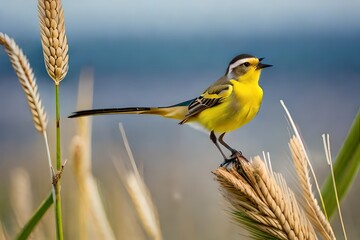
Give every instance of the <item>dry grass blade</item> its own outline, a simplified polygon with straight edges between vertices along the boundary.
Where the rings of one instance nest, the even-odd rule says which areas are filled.
[[[0,44],[4,45],[6,51],[8,55],[14,69],[15,70],[21,85],[26,95],[28,104],[30,108],[35,127],[39,132],[44,133],[46,129],[47,121],[46,113],[40,99],[36,82],[33,72],[28,61],[26,57],[21,50],[14,40],[5,34],[0,32]]]
[[[77,135],[73,137],[71,143],[71,147],[72,165],[74,172],[75,179],[78,186],[78,191],[74,192],[75,198],[77,200],[77,204],[76,211],[73,212],[74,217],[76,217],[78,227],[77,228],[77,239],[82,240],[89,239],[88,226],[92,224],[89,220],[90,216],[89,211],[89,198],[86,193],[85,181],[86,177],[86,172],[83,167],[85,147],[82,138]]]
[[[11,204],[18,226],[22,228],[28,222],[32,215],[33,211],[33,194],[31,186],[31,179],[29,173],[25,169],[21,168],[16,168],[11,171],[10,178],[10,183],[11,185],[10,190],[10,194]],[[43,232],[42,233],[41,229],[38,225],[31,235],[30,239],[45,239]]]
[[[152,200],[150,192],[147,187],[137,168],[126,136],[125,131],[121,123],[119,123],[119,127],[124,143],[126,149],[130,160],[131,169],[117,161],[113,161],[119,175],[124,183],[127,190],[143,227],[149,238],[156,240],[161,240],[162,236],[159,219],[156,207]]]
[[[292,156],[294,163],[298,176],[299,181],[303,194],[304,199],[306,203],[304,207],[308,216],[310,220],[321,235],[326,239],[335,239],[335,236],[330,224],[327,220],[320,208],[320,207],[312,191],[312,186],[310,180],[308,164],[304,153],[298,138],[293,136],[289,143]]]
[[[0,240],[4,240],[9,239],[9,237],[3,226],[2,222],[0,222]]]
[[[79,202],[79,206],[77,214],[79,217],[80,229],[78,239],[88,239],[92,230],[97,239],[116,239],[107,217],[96,182],[91,170],[91,118],[77,118],[77,134],[73,139],[71,145],[73,161],[74,173],[79,189],[79,194],[78,198]],[[93,75],[91,70],[82,72],[79,84],[78,101],[78,108],[90,108],[92,104],[93,80]]]
[[[322,137],[323,137],[323,141],[326,158],[327,162],[330,167],[330,170],[333,184],[336,202],[338,211],[339,217],[343,232],[344,236],[344,239],[346,240],[348,239],[347,236],[345,226],[343,219],[342,214],[340,203],[338,195],[338,191],[337,189],[336,182],[333,165],[332,162],[330,146],[330,135],[328,134],[323,134]]]
[[[253,239],[317,239],[315,232],[311,224],[297,202],[293,193],[287,186],[283,177],[279,174],[269,172],[264,163],[259,157],[255,157],[252,162],[247,162],[242,159],[238,158],[237,163],[229,169],[223,168],[219,168],[214,172],[220,185],[224,196],[232,206],[235,219],[247,229]]]
[[[11,184],[11,190],[10,194],[12,207],[14,211],[15,215],[17,221],[19,226],[23,226],[28,220],[31,217],[33,204],[32,199],[31,184],[30,177],[28,173],[25,169],[17,168],[12,171],[10,176]]]
[[[91,173],[91,154],[92,156],[91,149],[91,142],[92,136],[91,125],[92,123],[91,118],[77,118],[77,126],[76,133],[82,141],[84,146],[81,152],[83,156],[79,158],[79,162],[75,162],[74,166],[78,168],[77,171],[84,171],[80,174],[84,174]],[[93,95],[93,89],[94,75],[92,69],[86,69],[81,71],[80,75],[78,91],[77,109],[88,109],[92,107]]]
[[[72,153],[74,165],[74,172],[79,188],[79,203],[81,204],[79,210],[80,217],[81,229],[83,232],[80,233],[79,239],[87,239],[88,224],[91,223],[92,230],[95,234],[97,239],[110,239],[108,240],[116,239],[106,215],[99,191],[95,179],[92,174],[89,167],[86,163],[90,162],[90,159],[85,159],[87,150],[89,146],[86,144],[87,140],[78,135],[73,138],[71,146],[72,146]]]
[[[38,0],[38,7],[40,23],[40,32],[43,51],[45,63],[47,71],[50,76],[55,82],[57,85],[66,76],[68,69],[68,46],[65,31],[64,14],[61,2],[60,0]]]
[[[146,232],[151,239],[158,240],[162,239],[160,227],[157,212],[153,203],[149,192],[143,181],[139,179],[134,173],[128,173],[125,180],[127,190],[131,198],[140,219],[143,225]]]

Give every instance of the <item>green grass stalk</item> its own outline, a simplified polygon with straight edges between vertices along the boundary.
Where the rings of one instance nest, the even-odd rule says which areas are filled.
[[[62,169],[61,152],[61,138],[60,131],[61,133],[60,122],[60,110],[59,89],[59,84],[55,83],[55,93],[56,115],[56,164],[58,173],[54,179],[53,184],[54,184],[55,196],[55,209],[56,225],[57,239],[59,240],[63,240],[63,234],[62,217],[62,213],[61,208],[62,210],[61,197],[61,173]]]
[[[27,223],[21,230],[21,232],[17,235],[16,240],[26,240],[33,231],[35,227],[39,222],[43,216],[47,211],[49,209],[53,202],[53,193],[51,192],[47,198],[43,201],[39,207],[35,212],[31,218]]]
[[[339,152],[334,165],[334,173],[336,181],[336,185],[340,202],[345,197],[347,192],[352,184],[359,170],[360,164],[360,109],[357,114],[346,138]],[[331,218],[337,210],[337,206],[336,202],[334,189],[331,174],[329,174],[322,188],[322,193],[326,207],[327,215]]]
[[[41,102],[35,77],[28,61],[21,49],[12,38],[0,32],[0,44],[4,46],[21,85],[25,93],[28,104],[31,111],[35,129],[43,135],[45,143],[51,179],[51,182],[54,182],[54,170],[53,170],[46,130],[47,126],[47,121],[46,112]],[[51,198],[51,204],[49,199],[44,200],[43,204],[39,208],[18,235],[18,239],[26,239],[46,211],[55,200],[55,187],[53,186]]]
[[[61,176],[64,165],[62,164],[61,153],[61,143],[60,110],[59,83],[64,79],[68,71],[68,47],[65,29],[65,24],[64,13],[61,0],[38,0],[38,11],[40,23],[40,34],[45,64],[48,75],[54,80],[55,86],[56,124],[56,173],[54,173],[52,182],[55,195],[54,199],[55,203],[56,235],[58,240],[63,240],[62,214],[61,209]]]
[[[61,159],[61,134],[60,129],[61,131],[60,124],[60,111],[59,92],[59,84],[55,84],[55,93],[56,111],[56,166],[58,171],[62,170],[61,169],[62,164]]]
[[[56,220],[57,238],[58,240],[62,240],[64,239],[63,234],[62,217],[62,213],[61,196],[60,191],[61,185],[59,181],[58,181],[55,186],[55,195],[56,197],[55,204],[56,202],[55,207]]]

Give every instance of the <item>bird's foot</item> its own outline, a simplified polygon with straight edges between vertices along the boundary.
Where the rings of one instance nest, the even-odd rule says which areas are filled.
[[[241,159],[247,161],[245,162],[249,162],[249,160],[243,155],[241,151],[236,151],[238,150],[233,149],[232,154],[230,157],[230,158],[239,159],[239,160]]]
[[[238,151],[233,149],[232,152],[231,156],[229,158],[225,158],[223,162],[220,165],[220,167],[226,167],[233,163],[235,164],[239,162],[238,161],[242,160],[240,159],[247,161],[245,162],[249,162],[249,160],[243,155],[241,151]]]
[[[220,167],[225,167],[225,168],[230,164],[235,162],[236,160],[236,158],[230,157],[229,158],[225,158],[224,160],[220,165]]]

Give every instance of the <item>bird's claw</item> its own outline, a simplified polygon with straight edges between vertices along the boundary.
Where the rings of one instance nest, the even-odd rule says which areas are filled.
[[[233,150],[231,156],[229,158],[225,158],[223,162],[220,165],[220,167],[226,167],[230,165],[231,163],[235,163],[241,159],[246,160],[244,161],[248,162],[248,159],[243,155],[241,151]]]
[[[227,166],[235,161],[235,158],[229,157],[231,158],[228,158],[224,159],[224,160],[220,165],[220,167],[225,167],[226,169]]]

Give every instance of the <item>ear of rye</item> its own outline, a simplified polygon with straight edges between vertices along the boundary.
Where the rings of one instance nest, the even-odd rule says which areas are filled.
[[[252,239],[317,239],[315,232],[310,222],[296,200],[294,193],[288,187],[285,181],[281,175],[277,173],[269,172],[264,163],[258,156],[251,162],[246,162],[242,160],[238,160],[237,166],[233,166],[229,169],[223,168],[218,168],[214,173],[220,185],[223,194],[226,199],[233,207],[233,214],[236,220],[248,230]]]
[[[7,53],[14,69],[18,77],[20,83],[26,95],[28,104],[30,108],[35,127],[39,132],[44,133],[46,129],[47,124],[47,120],[46,113],[42,105],[38,91],[35,77],[28,61],[28,60],[14,40],[5,34],[0,32],[0,44],[4,46]]]
[[[40,32],[43,51],[46,68],[49,75],[55,82],[58,85],[62,79],[63,80],[67,73],[68,69],[68,46],[65,31],[64,14],[61,2],[60,0],[38,0],[38,8],[40,23]]]

